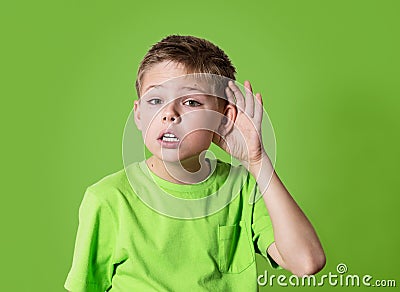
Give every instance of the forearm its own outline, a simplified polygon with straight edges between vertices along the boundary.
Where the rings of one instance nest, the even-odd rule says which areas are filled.
[[[265,155],[261,162],[250,166],[249,169],[250,173],[256,178],[258,186],[262,194],[273,225],[276,248],[279,254],[282,266],[295,274],[313,274],[319,271],[325,265],[325,256],[322,247],[314,229],[309,221],[283,184],[274,170],[269,158]]]

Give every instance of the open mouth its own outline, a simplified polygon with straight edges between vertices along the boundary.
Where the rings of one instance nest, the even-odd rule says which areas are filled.
[[[167,142],[179,142],[179,138],[174,135],[175,134],[170,133],[166,133],[162,135],[161,140]]]
[[[159,138],[158,137],[159,142],[160,142],[164,145],[175,145],[180,142],[180,140],[175,134],[170,131],[166,132],[161,132]]]

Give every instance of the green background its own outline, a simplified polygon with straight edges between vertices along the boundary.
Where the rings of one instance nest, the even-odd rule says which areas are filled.
[[[1,4],[1,65],[2,69],[1,104],[2,146],[1,267],[2,291],[61,291],[71,263],[78,218],[78,208],[85,188],[102,177],[123,168],[121,149],[124,125],[136,97],[134,83],[139,62],[151,45],[169,34],[189,34],[209,39],[226,51],[237,68],[239,83],[249,78],[255,91],[263,93],[265,106],[274,126],[277,143],[277,173],[317,230],[327,255],[327,265],[320,273],[336,272],[336,265],[343,262],[348,266],[348,274],[370,274],[376,279],[395,279],[400,286],[399,188],[400,110],[399,78],[400,74],[399,1],[197,1],[71,1],[18,1]],[[267,264],[258,258],[260,274],[267,268]],[[321,289],[352,289],[326,286]]]

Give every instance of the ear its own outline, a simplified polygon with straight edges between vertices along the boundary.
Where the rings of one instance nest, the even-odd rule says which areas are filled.
[[[139,131],[140,130],[141,132],[142,128],[140,117],[140,104],[139,100],[135,100],[134,103],[134,117],[135,123]]]
[[[236,118],[237,114],[237,110],[235,105],[234,105],[230,103],[225,106],[223,113],[223,117],[221,121],[221,123],[218,129],[218,134],[224,136],[226,136],[233,128]]]

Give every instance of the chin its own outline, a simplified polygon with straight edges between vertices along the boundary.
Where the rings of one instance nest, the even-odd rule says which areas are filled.
[[[164,162],[168,162],[172,163],[174,162],[178,162],[180,161],[179,156],[177,153],[165,153],[163,154],[159,153],[155,154],[153,153],[154,156],[159,160]]]
[[[182,162],[180,163],[187,162],[191,162],[191,160],[195,161],[197,164],[199,159],[198,154],[194,155],[179,155],[176,153],[168,153],[161,156],[162,155],[157,155],[157,158],[162,161],[172,163],[177,163]]]
[[[161,161],[171,163],[177,163],[181,161],[176,157],[167,157],[163,156],[165,157],[160,158]]]

